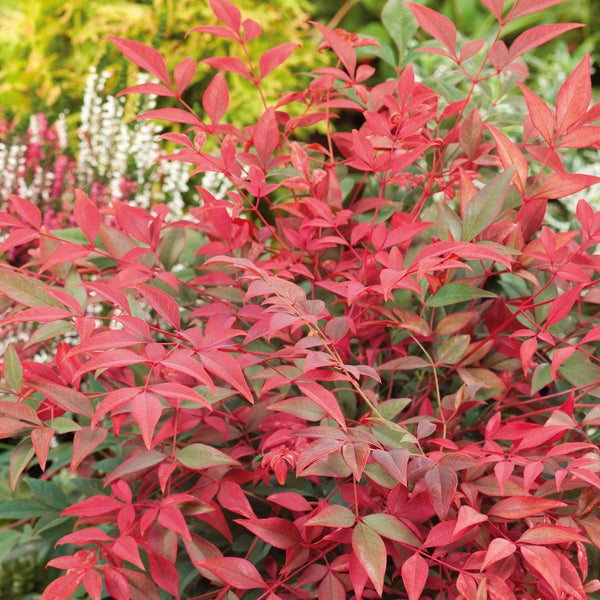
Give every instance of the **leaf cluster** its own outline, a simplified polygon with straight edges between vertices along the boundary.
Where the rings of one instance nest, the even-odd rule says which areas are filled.
[[[377,41],[314,23],[335,66],[315,68],[306,86],[271,101],[262,83],[294,54],[294,42],[282,42],[255,56],[247,48],[263,34],[260,25],[227,0],[209,0],[215,21],[194,27],[190,32],[234,41],[244,55],[213,56],[201,62],[216,70],[196,112],[184,99],[198,64],[187,57],[170,70],[162,53],[147,45],[111,35],[110,39],[129,60],[159,80],[122,91],[171,97],[180,107],[155,109],[137,117],[185,125],[185,131],[162,136],[180,148],[168,158],[193,165],[196,173],[218,172],[232,184],[225,198],[198,187],[203,203],[181,221],[168,221],[169,207],[158,203],[148,210],[118,201],[101,210],[81,191],[75,193],[73,229],[47,230],[36,204],[15,195],[0,221],[6,232],[0,254],[39,237],[41,243],[21,268],[0,262],[2,332],[26,334],[7,346],[2,363],[0,436],[18,441],[8,460],[11,489],[36,467],[44,475],[27,479],[37,499],[12,499],[0,504],[0,513],[59,536],[49,566],[61,571],[42,593],[42,600],[64,600],[82,593],[93,599],[230,598],[298,600],[388,597],[407,599],[588,598],[600,589],[594,568],[600,547],[600,464],[598,448],[600,215],[581,199],[570,231],[556,232],[544,223],[547,203],[599,183],[598,177],[567,172],[562,153],[600,143],[600,105],[591,105],[590,62],[586,54],[550,104],[527,87],[524,54],[579,25],[569,23],[534,25],[507,44],[501,39],[504,26],[560,1],[518,0],[505,9],[503,0],[482,0],[497,24],[496,39],[461,41],[452,20],[418,3],[405,3],[422,31],[433,39],[419,49],[445,58],[462,77],[462,84],[444,94],[416,77],[410,63],[394,79],[369,86],[374,67],[359,60],[356,49]],[[233,78],[251,82],[264,109],[255,124],[244,128],[228,118]],[[525,119],[505,126],[496,117],[508,90],[521,94],[528,109]],[[77,483],[67,496],[57,482],[68,473]],[[52,497],[57,522],[44,521],[46,508]]]

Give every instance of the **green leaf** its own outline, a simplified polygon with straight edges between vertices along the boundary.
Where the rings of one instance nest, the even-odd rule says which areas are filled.
[[[590,386],[589,395],[596,397],[600,397],[600,366],[593,364],[587,359],[583,359],[580,353],[576,353],[564,362],[558,369],[560,374],[571,384],[577,387],[581,387]]]
[[[67,498],[60,488],[52,482],[28,477],[25,480],[32,490],[37,500],[51,508],[61,511],[69,505]]]
[[[177,450],[175,455],[179,462],[186,467],[196,470],[200,470],[218,466],[231,465],[239,465],[240,463],[226,454],[213,447],[200,443],[196,443]]]
[[[438,212],[437,213],[437,223],[438,237],[443,241],[449,241],[451,238],[449,232],[452,236],[452,240],[460,240],[462,237],[462,225],[460,219],[453,209],[448,204],[445,200],[442,200],[437,203]]]
[[[436,353],[437,364],[443,364],[450,365],[458,363],[464,356],[470,343],[471,338],[470,335],[460,335],[451,337],[443,342]]]
[[[532,395],[536,393],[541,389],[547,385],[552,381],[551,368],[551,364],[539,364],[536,368],[533,374],[531,388],[531,393]]]
[[[166,271],[171,271],[172,267],[176,264],[186,247],[187,239],[186,230],[178,228],[170,228],[162,238],[159,245],[158,252],[161,263]]]
[[[387,559],[387,554],[384,543],[379,534],[366,524],[358,522],[354,529],[352,536],[352,548],[360,563],[365,570],[373,584],[379,596],[382,596]]]
[[[56,513],[46,505],[42,504],[39,500],[25,498],[21,499],[11,500],[0,505],[0,519],[19,519],[40,517]]]
[[[363,522],[373,529],[375,532],[384,537],[400,543],[400,544],[407,545],[419,548],[422,544],[422,542],[411,529],[396,517],[390,514],[380,513],[368,515],[362,518]]]
[[[23,377],[23,371],[21,363],[17,353],[12,343],[9,343],[5,351],[4,360],[4,374],[7,381],[11,388],[17,392],[21,392]]]
[[[329,505],[307,521],[304,526],[324,526],[338,528],[348,528],[353,526],[356,520],[353,512],[349,509],[341,505]]]
[[[511,181],[517,167],[514,165],[488,182],[468,203],[465,209],[463,217],[463,241],[470,241],[487,227],[492,224],[503,208],[504,202],[511,184]]]
[[[407,52],[407,45],[409,41],[414,35],[418,28],[418,24],[412,13],[405,4],[403,0],[388,0],[381,12],[381,20],[391,37],[399,52],[399,66],[403,66],[405,62],[404,58]]]
[[[479,298],[495,298],[497,295],[489,291],[480,289],[466,284],[456,282],[452,282],[439,289],[437,293],[432,296],[426,303],[428,307],[438,307],[456,304],[461,302]]]
[[[38,327],[25,344],[24,349],[31,345],[50,339],[61,338],[66,333],[75,328],[72,322],[60,320],[58,321],[53,321],[45,323]]]
[[[9,472],[9,477],[11,490],[15,490],[20,476],[24,469],[25,469],[35,453],[32,442],[30,438],[22,439],[12,452],[10,459]]]
[[[0,292],[20,304],[30,307],[35,307],[50,306],[61,307],[60,303],[43,291],[46,286],[40,281],[28,276],[11,272],[0,272]]]

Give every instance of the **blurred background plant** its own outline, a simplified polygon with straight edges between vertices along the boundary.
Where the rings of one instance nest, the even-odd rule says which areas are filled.
[[[193,25],[211,20],[208,2],[188,0],[4,0],[0,4],[0,105],[11,108],[19,117],[43,111],[51,121],[67,109],[73,116],[80,109],[89,68],[95,65],[101,73],[107,65],[125,71],[127,63],[113,46],[102,38],[106,35],[115,35],[161,47],[170,70],[193,49],[196,60],[227,54],[228,40],[203,44],[203,37],[196,34],[185,43],[184,36]],[[312,11],[312,3],[308,0],[243,0],[245,14],[261,23],[266,34],[258,44],[268,45],[290,41],[300,43],[309,36],[307,23]],[[288,62],[289,67],[279,78],[266,80],[267,91],[271,92],[291,85],[295,71],[313,69],[315,61],[311,46],[296,52]],[[249,82],[239,82],[237,77],[232,87],[232,104],[240,111],[258,114],[259,105],[254,106],[255,92]],[[208,67],[201,69],[195,84],[189,91],[189,97],[193,99],[195,90],[203,90],[213,71]],[[127,75],[122,72],[117,76],[122,79]]]

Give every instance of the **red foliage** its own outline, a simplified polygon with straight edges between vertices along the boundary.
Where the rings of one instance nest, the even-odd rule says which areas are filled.
[[[317,70],[307,89],[285,95],[244,131],[226,121],[229,91],[224,71],[260,82],[294,50],[289,43],[268,50],[255,62],[225,56],[204,61],[219,71],[203,97],[206,122],[181,100],[197,64],[186,58],[175,70],[173,85],[160,53],[142,44],[110,38],[132,62],[161,79],[164,95],[180,98],[183,108],[160,109],[141,116],[189,125],[187,133],[168,136],[183,147],[170,158],[223,174],[233,185],[227,199],[199,190],[204,202],[186,221],[167,223],[164,205],[149,212],[116,202],[104,215],[80,192],[73,213],[83,237],[69,242],[42,228],[38,210],[23,198],[13,198],[12,214],[0,213],[0,224],[9,229],[2,251],[41,235],[40,251],[19,271],[3,262],[0,274],[3,326],[26,321],[41,323],[31,344],[45,345],[72,328],[78,342],[59,345],[48,365],[32,361],[25,346],[8,347],[3,370],[8,401],[0,402],[0,435],[23,438],[10,460],[12,487],[35,456],[44,469],[55,427],[74,432],[71,474],[98,462],[98,447],[120,459],[112,472],[97,466],[106,491],[69,506],[62,514],[77,517],[76,529],[59,542],[89,547],[50,562],[67,573],[48,586],[42,600],[65,600],[82,584],[93,599],[100,599],[102,580],[113,599],[159,599],[159,588],[179,599],[179,566],[192,561],[208,597],[222,598],[231,587],[241,597],[277,599],[406,598],[587,598],[600,584],[588,576],[586,547],[600,548],[600,463],[590,427],[598,426],[598,324],[600,216],[583,199],[576,210],[580,228],[559,234],[542,225],[547,202],[597,183],[596,177],[564,173],[559,150],[600,142],[598,105],[591,108],[588,56],[560,89],[555,111],[519,81],[530,113],[516,142],[473,105],[472,95],[482,81],[523,70],[520,55],[577,25],[538,26],[518,36],[509,49],[496,40],[474,70],[464,62],[485,47],[483,41],[460,48],[452,21],[423,6],[408,3],[419,25],[443,47],[428,48],[454,62],[471,84],[463,100],[447,103],[406,68],[397,79],[368,88],[369,67],[359,64],[352,35],[317,25],[339,65]],[[219,24],[191,30],[231,39],[245,47],[261,30],[227,0],[210,0]],[[557,3],[517,1],[503,19],[503,1],[484,1],[503,27],[514,18]],[[361,128],[334,130],[334,118],[345,111],[355,112]],[[303,131],[320,122],[327,133],[324,144],[302,141]],[[218,154],[202,150],[209,135],[220,145]],[[253,540],[242,550],[232,541],[246,536]],[[93,319],[91,305],[103,308]]]

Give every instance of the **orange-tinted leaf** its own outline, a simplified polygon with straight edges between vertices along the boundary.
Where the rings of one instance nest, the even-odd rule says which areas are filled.
[[[563,502],[556,500],[531,496],[514,496],[496,502],[488,512],[488,516],[493,516],[513,520],[517,520],[536,515],[542,514],[547,511],[566,506]]]
[[[306,521],[305,526],[322,526],[338,528],[348,528],[353,526],[356,520],[356,518],[353,512],[344,506],[336,504],[331,504],[326,506],[312,517]]]
[[[416,553],[402,563],[401,574],[409,600],[418,600],[421,596],[423,590],[428,576],[429,570],[427,563],[423,557]]]
[[[31,438],[40,467],[44,471],[45,469],[47,457],[55,431],[52,427],[44,427],[42,428],[37,428],[31,431]]]
[[[268,544],[281,549],[290,549],[297,545],[300,541],[300,534],[296,526],[288,520],[276,517],[261,519],[235,519],[236,522],[242,525]]]
[[[540,525],[527,530],[517,541],[517,543],[524,543],[542,545],[558,544],[575,542],[590,543],[590,540],[577,533],[576,529],[555,525]]]
[[[266,588],[266,584],[255,566],[246,559],[234,557],[217,557],[200,560],[194,563],[196,565],[206,569],[218,577],[227,584],[241,590],[252,589],[261,589]]]

